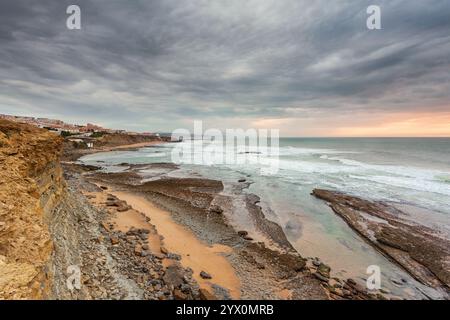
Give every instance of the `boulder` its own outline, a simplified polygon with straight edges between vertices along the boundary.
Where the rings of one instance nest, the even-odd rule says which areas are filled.
[[[138,244],[138,245],[135,246],[134,251],[135,255],[140,256],[141,256],[143,251],[142,246]]]
[[[328,283],[329,279],[325,277],[319,273],[316,272],[312,274],[314,275],[314,276],[321,281],[324,282]]]
[[[173,292],[173,296],[175,300],[187,300],[187,295],[180,290],[179,289],[175,289]]]
[[[329,278],[330,278],[330,274],[331,268],[323,263],[322,263],[318,266],[317,270],[317,274],[318,273],[324,277]]]
[[[199,296],[201,300],[218,300],[216,296],[215,296],[206,289],[202,288],[200,288],[199,291]]]
[[[212,213],[221,214],[223,213],[223,209],[220,206],[216,205],[212,205],[209,210]]]
[[[206,279],[212,279],[212,276],[208,273],[204,271],[201,271],[200,274],[201,278]]]
[[[238,235],[242,237],[244,237],[248,235],[248,232],[246,231],[241,230],[243,231],[238,231]]]
[[[173,286],[175,288],[179,288],[184,282],[184,278],[183,280],[184,275],[184,271],[180,264],[173,264],[169,266],[168,266],[164,274],[163,279],[164,283],[169,286]]]

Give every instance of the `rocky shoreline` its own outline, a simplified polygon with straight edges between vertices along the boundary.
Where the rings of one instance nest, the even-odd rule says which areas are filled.
[[[344,219],[346,223],[374,247],[400,266],[422,284],[441,290],[448,298],[450,291],[450,240],[443,235],[439,235],[435,231],[406,219],[407,214],[393,207],[383,203],[370,201],[335,191],[315,189],[312,194],[318,198],[326,201],[335,213]]]
[[[97,184],[106,185],[114,190],[132,192],[145,198],[171,212],[175,221],[191,230],[200,240],[210,246],[222,245],[233,249],[225,255],[233,267],[240,281],[241,287],[241,299],[283,299],[281,292],[286,292],[291,299],[327,299],[326,293],[317,279],[310,274],[309,270],[305,268],[306,262],[300,255],[291,253],[283,253],[266,248],[263,243],[254,242],[244,230],[235,231],[225,220],[221,209],[217,204],[211,205],[214,195],[219,193],[222,188],[220,181],[201,179],[167,179],[148,182],[141,185],[137,183],[138,177],[132,173],[119,173],[115,174],[91,173],[88,179]],[[214,286],[216,290],[210,295],[223,299],[228,297],[227,288],[219,288]]]
[[[258,228],[257,233],[234,229],[229,222],[225,213],[230,209],[226,206],[233,201],[222,194],[223,186],[220,181],[197,178],[172,178],[161,174],[160,170],[156,170],[157,178],[147,175],[154,169],[166,168],[168,173],[177,168],[174,164],[133,165],[123,164],[128,170],[117,173],[90,172],[87,179],[94,183],[106,185],[115,190],[131,192],[149,200],[168,211],[176,222],[190,229],[200,239],[209,245],[220,244],[233,248],[232,253],[227,253],[227,260],[231,262],[241,282],[241,298],[248,299],[388,299],[379,292],[369,292],[351,279],[330,278],[330,267],[316,259],[310,260],[302,258],[289,243],[280,227],[266,219],[259,205],[259,198],[250,194],[244,194],[244,204]],[[263,234],[267,242],[255,240],[259,234]],[[137,173],[144,168],[147,173],[143,182],[143,177]],[[247,187],[240,181],[239,191]]]
[[[225,193],[223,182],[199,177],[173,178],[168,174],[178,168],[168,163],[145,165],[122,164],[125,170],[117,173],[105,173],[98,167],[73,162],[82,155],[105,150],[101,149],[76,149],[48,131],[6,122],[1,124],[0,142],[3,179],[0,188],[2,198],[0,217],[0,299],[152,299],[156,300],[225,299],[386,299],[380,292],[369,292],[351,279],[339,279],[330,277],[330,268],[317,258],[305,260],[290,244],[280,226],[266,219],[256,196],[242,191],[250,185],[245,179],[241,179]],[[81,271],[80,288],[69,288],[67,281],[74,267]],[[247,213],[246,229],[237,228],[231,219],[240,215],[241,209]]]

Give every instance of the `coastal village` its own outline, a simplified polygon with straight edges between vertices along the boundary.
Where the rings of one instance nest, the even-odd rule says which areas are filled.
[[[65,138],[69,141],[76,143],[84,144],[88,148],[93,148],[95,140],[105,135],[109,135],[113,134],[125,136],[135,136],[153,138],[159,138],[159,133],[143,132],[142,133],[129,131],[118,129],[113,129],[105,128],[99,125],[88,123],[84,125],[66,123],[62,120],[46,118],[0,114],[0,119],[32,125],[42,129],[46,129]]]

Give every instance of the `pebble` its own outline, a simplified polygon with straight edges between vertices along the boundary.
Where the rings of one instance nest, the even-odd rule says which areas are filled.
[[[166,254],[168,254],[169,253],[167,249],[164,247],[160,247],[160,249],[161,253]]]
[[[212,279],[212,276],[208,273],[204,271],[202,271],[201,270],[200,275],[203,279]]]
[[[244,237],[248,235],[248,232],[246,231],[241,230],[243,231],[238,231],[238,235],[242,237]]]
[[[398,286],[403,286],[403,282],[400,280],[398,280],[394,278],[390,279],[392,283],[393,283]]]
[[[327,278],[319,273],[315,272],[317,273],[314,273],[314,276],[321,281],[324,282],[328,283],[328,278]]]
[[[314,260],[313,259],[312,264],[317,267],[320,266],[321,262],[318,260]]]

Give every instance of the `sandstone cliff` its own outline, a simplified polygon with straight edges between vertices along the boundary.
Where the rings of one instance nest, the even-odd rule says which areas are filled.
[[[94,143],[95,147],[111,147],[134,144],[151,142],[158,141],[163,141],[163,139],[159,137],[155,136],[139,135],[131,135],[118,133],[116,134],[108,134],[99,139]]]
[[[54,208],[64,193],[65,186],[59,161],[62,144],[62,139],[53,133],[27,125],[0,120],[0,299],[39,299],[48,297],[50,289],[51,277],[47,266],[52,250],[52,243],[47,223]]]

